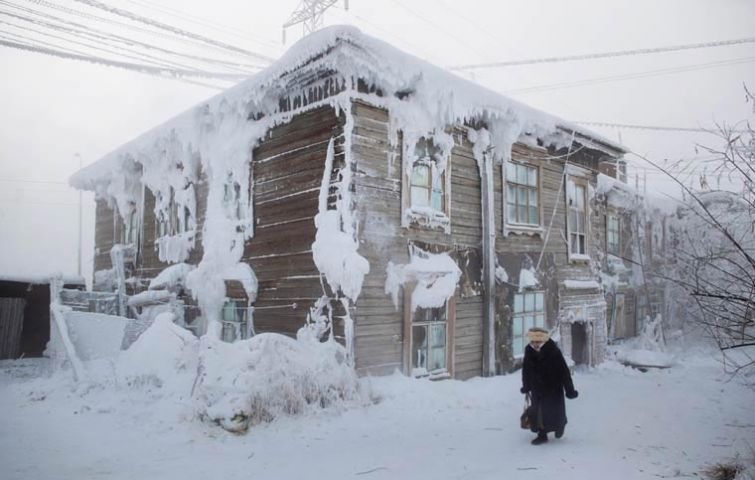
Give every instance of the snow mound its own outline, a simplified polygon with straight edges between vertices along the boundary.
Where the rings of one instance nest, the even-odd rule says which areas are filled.
[[[346,351],[344,347],[332,340],[320,342],[306,335],[297,340],[279,334],[263,333],[251,338],[231,344],[206,336],[201,339],[200,374],[194,394],[199,416],[217,423],[227,430],[234,432],[244,432],[251,426],[286,415],[295,415],[352,401],[359,401],[362,397],[356,373],[346,360]]]
[[[675,363],[673,356],[663,352],[644,350],[628,350],[618,350],[615,357],[617,361],[623,364],[639,368],[671,368]]]
[[[180,377],[181,372],[187,373],[195,371],[199,341],[191,332],[174,324],[174,315],[170,313],[162,313],[156,317],[152,325],[126,350],[121,353],[118,359],[117,370],[119,376],[127,385],[136,386],[148,384],[160,387]]]

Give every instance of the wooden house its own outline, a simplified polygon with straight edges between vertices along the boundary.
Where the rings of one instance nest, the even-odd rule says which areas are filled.
[[[95,286],[131,295],[167,289],[183,307],[183,324],[201,334],[208,330],[230,341],[267,331],[293,335],[306,324],[319,325],[345,345],[355,367],[361,373],[387,373],[397,370],[419,376],[466,378],[511,370],[520,361],[528,326],[550,326],[577,363],[599,363],[606,343],[606,303],[600,283],[600,240],[607,232],[595,192],[599,172],[616,172],[624,148],[576,126],[502,96],[399,51],[352,28],[333,27],[307,37],[264,72],[133,141],[73,176],[74,187],[97,191]]]

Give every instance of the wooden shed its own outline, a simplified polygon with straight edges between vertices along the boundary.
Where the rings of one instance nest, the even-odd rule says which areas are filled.
[[[53,280],[51,276],[14,276],[2,275],[0,279],[0,359],[15,359],[25,357],[41,357],[50,338],[50,286]],[[63,279],[64,287],[70,289],[85,289],[84,278],[72,277]]]

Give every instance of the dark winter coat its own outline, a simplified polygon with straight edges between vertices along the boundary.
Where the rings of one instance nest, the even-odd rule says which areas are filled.
[[[532,422],[531,431],[562,432],[567,422],[565,408],[564,393],[570,398],[574,398],[578,395],[574,387],[569,369],[560,350],[554,341],[549,339],[541,348],[539,352],[527,344],[525,351],[522,372],[522,393],[530,393],[532,402],[536,416]]]

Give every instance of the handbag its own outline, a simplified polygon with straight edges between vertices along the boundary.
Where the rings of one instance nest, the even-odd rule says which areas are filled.
[[[525,396],[525,401],[524,408],[523,412],[520,417],[520,425],[522,429],[531,429],[533,418],[534,409],[531,403],[530,393],[526,393]]]

